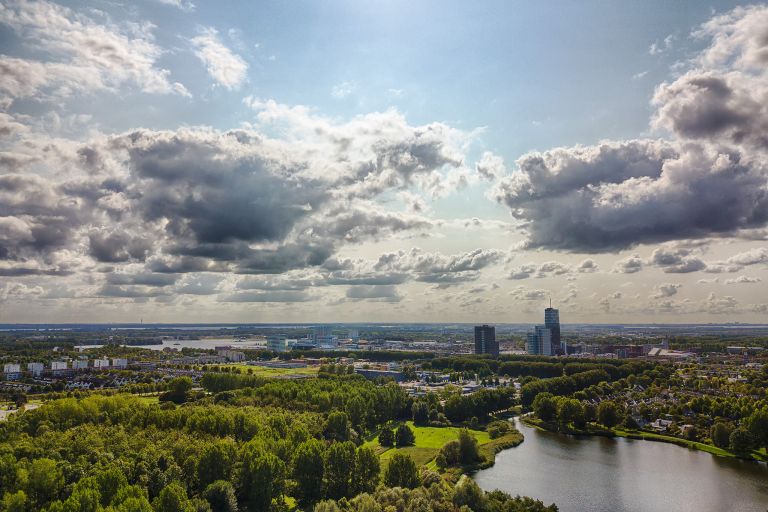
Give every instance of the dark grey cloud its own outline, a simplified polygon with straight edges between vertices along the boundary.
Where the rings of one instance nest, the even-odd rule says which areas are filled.
[[[111,285],[137,285],[155,287],[163,287],[175,284],[179,277],[178,275],[158,273],[144,273],[138,274],[116,273],[107,274],[106,282]]]
[[[387,285],[360,285],[348,288],[346,292],[346,298],[353,300],[370,300],[386,302],[398,302],[403,299],[399,294],[395,286]]]
[[[650,264],[661,268],[666,273],[687,273],[705,270],[707,267],[706,263],[699,258],[690,254],[690,251],[686,249],[668,250],[663,248],[658,248],[653,251],[650,260]]]
[[[91,233],[89,236],[89,253],[96,261],[107,263],[114,263],[132,261],[144,261],[151,249],[152,245],[149,240],[145,239],[139,235],[134,236],[124,232],[118,231],[108,233],[103,232]]]
[[[315,297],[303,291],[277,290],[273,291],[249,291],[237,292],[220,296],[219,301],[224,302],[269,302],[282,303],[303,302],[311,300]]]

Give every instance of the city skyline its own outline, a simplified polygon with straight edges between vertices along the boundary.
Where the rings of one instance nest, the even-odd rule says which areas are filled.
[[[0,323],[131,322],[395,322],[538,323],[550,297],[568,323],[768,323],[768,305],[763,289],[768,276],[768,44],[764,36],[768,7],[725,1],[603,5],[597,2],[528,5],[489,2],[480,7],[454,2],[387,3],[233,2],[225,9],[198,1],[148,1],[127,5],[96,0],[79,2],[2,2],[0,10]]]

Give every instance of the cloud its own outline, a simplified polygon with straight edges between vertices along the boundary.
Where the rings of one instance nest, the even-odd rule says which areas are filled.
[[[741,275],[736,278],[724,280],[724,284],[728,285],[731,284],[753,284],[761,282],[761,279],[757,277],[752,277]]]
[[[655,42],[651,44],[648,51],[650,55],[658,55],[666,52],[671,49],[676,38],[676,35],[669,35],[660,42]]]
[[[633,255],[617,262],[616,263],[613,268],[613,272],[616,273],[632,274],[641,271],[643,268],[643,260],[637,255]]]
[[[177,8],[183,11],[191,12],[195,10],[196,7],[195,4],[190,1],[186,0],[156,0],[157,2]]]
[[[440,284],[454,284],[476,280],[480,276],[479,271],[500,261],[504,256],[502,251],[482,249],[451,255],[445,255],[438,253],[426,253],[416,247],[407,252],[388,253],[380,256],[374,267],[376,271],[405,272],[412,273],[417,281]]]
[[[577,267],[577,271],[581,273],[592,273],[598,271],[599,268],[595,261],[589,258],[582,261]]]
[[[730,265],[746,266],[765,263],[768,263],[768,249],[762,248],[757,248],[731,256],[725,262]]]
[[[195,54],[205,65],[209,74],[217,84],[231,90],[239,89],[247,80],[248,65],[243,58],[233,52],[222,43],[215,28],[209,27],[203,29],[200,35],[193,38],[191,42],[195,50]]]
[[[128,24],[98,23],[92,18],[68,8],[46,1],[31,2],[11,2],[0,9],[0,23],[8,26],[33,52],[34,58],[6,55],[0,55],[0,91],[15,99],[34,97],[38,99],[57,99],[71,96],[76,93],[87,93],[99,91],[116,91],[122,85],[134,86],[146,93],[190,95],[181,83],[170,81],[170,72],[156,65],[163,52],[154,42],[152,24]]]
[[[525,279],[530,277],[543,278],[553,276],[560,276],[574,273],[576,270],[570,265],[554,261],[550,261],[539,264],[529,263],[516,268],[513,268],[508,276],[509,279],[516,280]],[[594,266],[593,260],[586,260],[588,266],[583,271],[580,266],[578,272],[591,272],[594,267],[589,266],[590,262]]]
[[[676,295],[678,291],[682,286],[682,284],[668,283],[663,283],[655,287],[655,292],[652,296],[652,298],[667,298]]]
[[[386,285],[359,285],[348,288],[346,292],[346,298],[354,300],[371,300],[387,302],[399,302],[402,298],[397,291],[396,286]]]
[[[245,303],[249,302],[266,303],[285,303],[304,302],[312,300],[314,297],[303,291],[247,291],[228,294],[219,297],[219,302],[228,302]]]
[[[536,289],[530,289],[520,286],[512,290],[509,294],[514,300],[519,301],[538,301],[543,300],[547,298],[549,294],[546,290]]]
[[[496,155],[491,152],[486,151],[482,155],[480,160],[476,163],[475,168],[478,174],[483,178],[487,180],[492,181],[502,178],[506,173],[504,161],[501,157]]]
[[[703,270],[708,266],[698,257],[690,256],[690,251],[686,249],[681,249],[670,251],[663,248],[658,248],[653,251],[649,264],[660,267],[666,273],[688,273]]]
[[[331,95],[335,98],[339,99],[343,99],[350,95],[356,90],[357,86],[356,82],[352,81],[345,81],[335,85],[334,85],[331,91]]]
[[[615,251],[639,244],[717,236],[734,236],[740,231],[764,227],[768,221],[768,196],[765,163],[768,146],[768,66],[762,65],[767,44],[759,27],[764,27],[767,7],[734,10],[724,17],[705,25],[701,33],[711,44],[693,61],[692,68],[672,82],[660,85],[653,98],[657,110],[653,120],[653,126],[671,131],[672,140],[643,140],[609,141],[590,147],[555,148],[548,151],[523,155],[517,162],[518,170],[499,181],[491,194],[496,200],[508,206],[513,216],[523,222],[528,247],[585,252]]]

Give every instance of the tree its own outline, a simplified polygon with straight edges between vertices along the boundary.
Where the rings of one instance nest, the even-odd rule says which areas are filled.
[[[169,382],[169,390],[160,397],[160,401],[168,401],[179,404],[186,402],[188,392],[193,388],[193,382],[191,378],[184,376],[185,377],[176,377]]]
[[[349,422],[347,414],[343,412],[336,411],[329,414],[326,423],[324,433],[326,439],[333,441],[337,441],[341,442],[349,440],[350,433],[349,432]]]
[[[153,503],[153,507],[156,512],[195,512],[184,488],[177,482],[173,482],[162,490]]]
[[[719,448],[727,449],[730,445],[730,437],[732,430],[730,426],[723,422],[717,422],[710,428],[710,436],[714,445]]]
[[[351,495],[351,471],[355,466],[355,446],[351,441],[339,443],[333,443],[326,452],[325,465],[326,497],[337,499]]]
[[[464,477],[456,487],[455,493],[453,498],[453,502],[456,507],[460,508],[464,506],[468,507],[472,512],[484,512],[487,507],[487,502],[484,491],[470,478]]]
[[[402,453],[395,453],[390,460],[385,472],[384,479],[385,484],[389,487],[400,487],[412,489],[419,485],[418,471],[415,463],[410,456]]]
[[[352,485],[353,495],[374,491],[379,481],[380,465],[379,458],[370,447],[363,446],[356,450],[355,457],[354,472],[352,476]]]
[[[412,418],[415,425],[423,426],[428,424],[429,420],[429,409],[428,404],[424,401],[420,400],[414,402],[412,406]]]
[[[616,426],[619,422],[620,417],[618,408],[614,402],[610,401],[604,401],[599,404],[597,411],[597,415],[599,423],[609,428]]]
[[[7,512],[24,512],[27,508],[27,497],[24,491],[20,490],[14,493],[6,493],[3,497],[0,503],[0,510]]]
[[[322,442],[316,439],[309,439],[298,446],[295,453],[293,461],[293,478],[297,484],[295,493],[301,504],[306,505],[312,504],[322,497],[322,490],[324,474],[324,446]]]
[[[553,421],[557,415],[557,404],[552,394],[545,392],[537,395],[533,402],[533,410],[537,417],[538,417],[543,421]]]
[[[235,491],[231,483],[223,480],[219,480],[208,485],[203,493],[203,497],[207,500],[211,507],[215,512],[237,512],[238,509]]]
[[[55,461],[47,458],[41,458],[33,461],[29,468],[28,483],[28,490],[30,496],[38,506],[57,497],[64,484],[64,480],[61,469],[60,470]]]
[[[233,465],[236,455],[236,448],[233,442],[228,440],[223,440],[218,442],[206,445],[197,464],[196,472],[201,488],[205,488],[212,483],[218,480],[229,480],[231,475]]]
[[[396,430],[395,437],[396,446],[401,447],[413,445],[415,442],[415,435],[413,431],[407,424],[403,423],[404,424],[400,424]]]
[[[748,454],[752,449],[754,441],[748,430],[742,427],[739,427],[732,432],[729,439],[731,452],[732,451],[737,454],[744,455]]]
[[[286,468],[284,462],[272,453],[266,451],[254,442],[250,442],[244,449],[244,457],[240,475],[239,489],[242,499],[247,505],[247,511],[265,511],[269,509],[273,499],[282,496],[284,489]]]
[[[558,411],[558,420],[561,425],[565,426],[571,423],[577,424],[583,421],[583,412],[581,404],[578,400],[569,398],[561,398],[558,402],[557,413]]]
[[[363,398],[357,395],[348,400],[345,408],[352,426],[359,432],[362,432],[365,428],[367,417],[367,412],[369,408]]]
[[[768,451],[768,409],[764,409],[760,410],[757,410],[750,415],[745,421],[746,427],[749,431],[756,445],[764,447]]]
[[[378,438],[380,445],[384,447],[392,447],[394,444],[394,435],[393,430],[387,427],[383,427],[380,432]]]
[[[459,451],[461,463],[466,465],[476,463],[480,458],[478,444],[476,438],[470,434],[467,429],[462,429],[459,433],[458,441],[459,445]]]

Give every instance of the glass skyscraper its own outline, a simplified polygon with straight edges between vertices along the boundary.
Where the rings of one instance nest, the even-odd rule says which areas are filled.
[[[499,355],[499,346],[495,336],[495,326],[483,325],[481,326],[475,326],[474,330],[475,348],[475,354],[489,354],[497,356]]]
[[[550,307],[545,309],[545,327],[551,331],[551,339],[552,353],[562,349],[561,344],[561,337],[559,315],[559,310],[552,308],[550,303]]]

